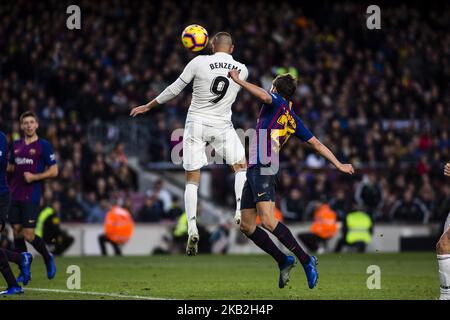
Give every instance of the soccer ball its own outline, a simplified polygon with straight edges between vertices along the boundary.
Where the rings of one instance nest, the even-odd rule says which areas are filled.
[[[205,28],[199,25],[188,25],[182,33],[181,39],[184,46],[188,49],[195,52],[199,51],[205,48],[208,42],[208,34]]]

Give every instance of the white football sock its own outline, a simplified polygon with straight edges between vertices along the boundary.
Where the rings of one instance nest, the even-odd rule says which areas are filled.
[[[235,186],[236,206],[236,210],[238,211],[240,210],[240,206],[243,188],[246,180],[246,171],[244,170],[242,170],[235,173]]]
[[[188,182],[185,189],[185,206],[188,222],[188,235],[194,234],[198,234],[198,231],[196,223],[197,207],[197,200],[198,196],[197,194],[198,190],[198,186],[196,184]]]
[[[437,255],[439,269],[440,289],[440,300],[450,300],[450,254],[445,254],[443,255]]]

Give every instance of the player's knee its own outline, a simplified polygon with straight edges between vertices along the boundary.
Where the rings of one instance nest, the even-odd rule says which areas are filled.
[[[244,159],[237,163],[232,166],[233,169],[235,173],[239,172],[240,171],[245,171],[247,168],[247,164],[245,158]]]
[[[254,231],[256,226],[254,225],[256,224],[243,220],[241,220],[239,227],[240,227],[240,231],[246,235],[246,236],[250,236]]]
[[[248,236],[250,231],[250,224],[244,221],[241,221],[239,225],[240,231],[243,233]]]
[[[35,235],[34,231],[30,231],[26,230],[28,231],[24,231],[23,235],[25,240],[28,242],[30,242],[34,241],[35,237]]]
[[[450,254],[450,232],[448,231],[442,235],[436,246],[436,250],[437,254]]]
[[[192,171],[186,171],[186,183],[190,183],[195,184],[198,186],[200,182],[200,170],[196,170]]]

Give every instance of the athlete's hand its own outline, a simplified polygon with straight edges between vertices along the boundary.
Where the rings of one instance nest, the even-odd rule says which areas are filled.
[[[24,172],[24,178],[27,183],[31,183],[35,181],[35,175],[29,172]]]
[[[232,69],[234,70],[230,70],[229,73],[229,78],[230,76],[232,80],[236,82],[239,80],[239,72],[236,71],[238,70]]]
[[[130,113],[130,116],[134,117],[140,114],[143,114],[149,111],[150,109],[148,105],[146,104],[147,105],[143,105],[133,108]]]
[[[344,173],[350,174],[350,175],[354,174],[355,171],[354,170],[353,166],[350,164],[342,164],[338,166],[338,170]]]
[[[450,162],[449,162],[445,165],[444,170],[444,175],[446,176],[450,176]]]

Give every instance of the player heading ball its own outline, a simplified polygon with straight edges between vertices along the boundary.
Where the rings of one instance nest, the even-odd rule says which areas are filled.
[[[187,115],[183,139],[183,166],[186,172],[185,206],[188,219],[188,241],[186,251],[189,256],[197,255],[197,246],[199,239],[196,223],[198,188],[200,180],[200,169],[208,164],[205,151],[207,142],[214,148],[216,153],[225,159],[226,163],[232,167],[235,173],[235,191],[237,207],[235,217],[236,221],[240,222],[240,204],[242,191],[245,180],[247,167],[244,148],[231,122],[231,108],[241,87],[233,81],[228,78],[228,72],[232,69],[240,69],[239,77],[244,80],[248,77],[248,71],[245,65],[235,60],[232,55],[234,48],[233,40],[230,34],[225,32],[219,32],[214,37],[211,43],[213,54],[197,56],[189,62],[177,80],[149,103],[132,109],[130,115],[134,117],[147,112],[158,105],[163,104],[176,97],[189,83],[193,81],[193,90],[191,103]]]

